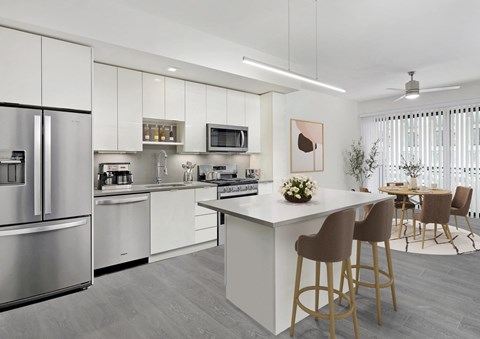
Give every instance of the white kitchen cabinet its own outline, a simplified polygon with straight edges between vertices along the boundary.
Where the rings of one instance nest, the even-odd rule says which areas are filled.
[[[147,73],[143,73],[143,118],[152,119],[157,119],[161,120],[165,119],[165,77],[158,75]]]
[[[206,85],[192,82],[186,82],[185,89],[185,120],[184,141],[183,152],[206,152]]]
[[[6,28],[0,26],[0,102],[16,103],[41,106],[41,37],[37,35],[27,33]]]
[[[142,151],[143,147],[142,142],[142,73],[137,71],[130,70],[122,68],[118,68],[118,150],[125,151]]]
[[[195,231],[194,227],[195,219],[195,191],[192,189],[176,190],[151,193],[151,254],[159,253],[195,244]]]
[[[75,44],[42,36],[42,48],[41,59],[42,65],[41,69],[42,75],[42,106],[83,110],[88,111],[92,111],[92,52],[90,47]]]
[[[95,63],[94,66],[94,87],[93,108],[92,112],[93,118],[93,150],[118,150],[117,137],[118,128],[117,121],[117,67]]]
[[[261,127],[260,96],[255,94],[245,93],[245,122],[248,129],[248,153],[261,153]]]
[[[259,182],[258,185],[258,194],[261,195],[265,194],[269,194],[273,193],[273,182]]]
[[[217,198],[217,187],[205,187],[195,189],[195,244],[215,240],[217,239],[217,221],[218,223],[217,213],[214,211],[200,206],[199,207],[197,203],[201,201],[216,200]]]
[[[227,124],[230,125],[241,126],[245,126],[245,93],[240,91],[230,90],[227,89]]]
[[[168,120],[181,121],[185,121],[185,81],[177,79],[165,77],[165,119]]]
[[[207,123],[218,124],[227,124],[227,89],[213,86],[206,85],[206,93],[207,99],[206,103],[207,109]]]

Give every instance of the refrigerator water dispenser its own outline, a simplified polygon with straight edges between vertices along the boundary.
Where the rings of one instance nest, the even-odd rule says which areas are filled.
[[[0,150],[0,185],[14,185],[25,184],[25,151]]]

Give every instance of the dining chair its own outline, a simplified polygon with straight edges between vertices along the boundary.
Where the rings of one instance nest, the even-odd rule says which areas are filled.
[[[455,220],[456,228],[458,231],[458,225],[457,216],[464,216],[473,238],[474,234],[468,218],[468,211],[469,211],[473,193],[473,189],[468,187],[461,186],[457,186],[456,189],[455,194],[451,203],[450,211],[450,215],[453,215]]]
[[[397,193],[395,200],[394,199],[395,219],[395,226],[398,227],[398,210],[402,210],[402,216],[402,220],[405,220],[404,215],[408,220],[408,211],[411,210],[412,212],[412,218],[413,220],[413,215],[416,205],[415,203],[411,201],[408,197],[405,203],[405,212],[403,209],[403,199],[404,199],[403,195],[398,195]],[[387,186],[391,186],[392,184],[395,186],[402,186],[405,184],[402,182],[389,182],[388,181]],[[403,225],[400,225],[400,227],[398,231],[399,237],[401,236],[401,232]],[[413,233],[414,241],[416,238],[416,231],[414,226]],[[404,213],[406,213],[406,215],[403,214]]]
[[[441,224],[447,238],[455,249],[455,246],[448,225],[450,214],[450,208],[452,196],[451,194],[424,194],[422,208],[420,212],[414,213],[413,220],[414,228],[416,228],[416,221],[422,222],[422,249],[424,249],[424,245],[426,232],[426,224],[432,223],[435,224],[434,233],[434,237],[437,238],[436,229],[436,224]]]

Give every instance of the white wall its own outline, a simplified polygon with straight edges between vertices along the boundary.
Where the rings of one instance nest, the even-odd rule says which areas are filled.
[[[284,138],[289,140],[290,119],[296,119],[320,122],[324,124],[324,172],[305,173],[317,181],[320,187],[324,187],[340,189],[348,189],[355,187],[350,177],[344,174],[344,152],[349,147],[353,139],[360,137],[360,128],[358,115],[357,113],[358,105],[355,101],[347,100],[311,91],[302,90],[297,92],[291,93],[286,95],[286,119],[288,120],[285,127]],[[286,154],[290,154],[290,146],[287,141],[284,151]]]
[[[412,108],[420,108],[424,106],[440,105],[445,103],[460,102],[466,100],[476,99],[480,98],[480,81],[472,82],[471,83],[461,84],[461,88],[458,90],[445,91],[441,92],[426,93],[414,100],[408,100],[404,99],[395,103],[391,102],[396,98],[394,97],[386,98],[360,102],[358,106],[358,110],[359,114],[377,113]]]

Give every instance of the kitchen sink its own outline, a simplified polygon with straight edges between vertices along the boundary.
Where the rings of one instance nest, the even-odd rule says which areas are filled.
[[[162,183],[160,184],[156,184],[144,185],[145,187],[150,188],[157,188],[174,187],[184,187],[188,185],[181,183]]]

